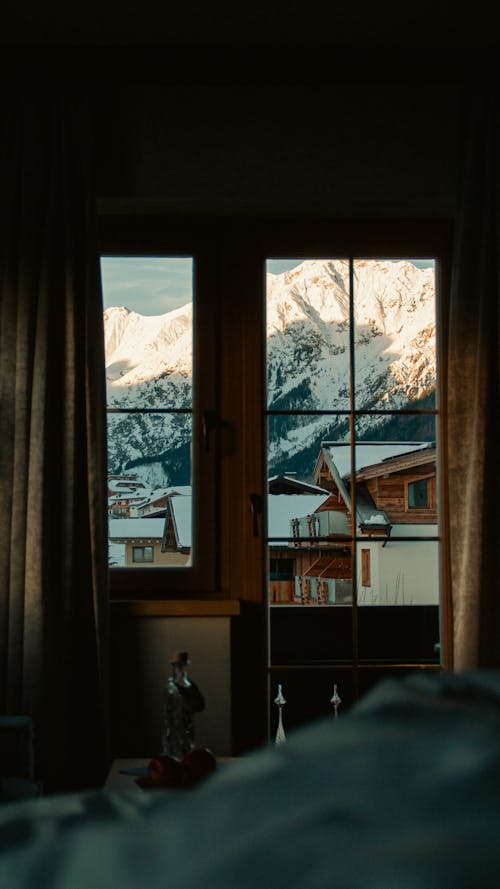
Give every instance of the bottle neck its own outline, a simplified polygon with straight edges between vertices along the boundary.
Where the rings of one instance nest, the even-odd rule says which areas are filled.
[[[171,674],[170,678],[176,685],[181,686],[188,686],[191,684],[184,668],[176,664],[171,664]]]

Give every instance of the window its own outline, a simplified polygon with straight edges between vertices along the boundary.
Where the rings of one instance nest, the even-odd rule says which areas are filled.
[[[442,263],[435,258],[445,256],[446,238],[432,223],[381,233],[381,226],[344,226],[252,223],[170,223],[109,218],[102,225],[102,254],[109,257],[187,258],[193,265],[193,378],[191,403],[142,402],[137,408],[147,417],[150,411],[191,428],[189,476],[166,485],[163,498],[140,497],[132,478],[122,478],[113,518],[130,522],[147,517],[163,524],[154,564],[136,562],[134,572],[119,566],[110,571],[112,594],[117,598],[202,598],[249,601],[248,620],[269,602],[267,674],[271,701],[278,680],[289,702],[289,725],[325,712],[336,682],[345,707],[386,671],[438,667],[440,565],[446,565],[437,501],[443,478],[442,458],[436,443],[440,439],[439,338],[436,332],[436,294],[442,293]],[[116,467],[115,475],[134,476],[144,437],[138,439],[137,455]],[[262,620],[246,652],[256,658],[266,621]],[[415,505],[421,481],[427,482],[429,508]],[[191,505],[182,489],[181,480],[191,486]],[[191,515],[191,538],[186,537],[186,511]],[[253,702],[254,713],[265,696],[259,693]],[[326,275],[332,290],[321,286]]]
[[[141,562],[154,562],[154,551],[152,546],[132,546],[132,561],[136,563]]]
[[[420,478],[407,482],[406,501],[408,510],[436,510],[436,477]]]
[[[103,288],[108,408],[108,493],[110,581],[112,596],[138,598],[178,598],[196,592],[202,596],[218,594],[217,555],[215,542],[216,516],[217,435],[215,307],[213,303],[213,277],[207,252],[192,232],[186,237],[153,221],[128,218],[101,220],[101,268]],[[127,544],[133,537],[158,539],[157,556],[132,551],[126,556]],[[136,566],[132,573],[128,567],[132,563]]]
[[[409,483],[408,488],[408,502],[409,508],[427,508],[429,504],[428,495],[428,482],[426,478],[421,480]]]
[[[104,322],[108,415],[108,467],[109,539],[113,546],[113,558],[118,559],[119,539],[127,536],[131,528],[137,537],[152,535],[162,538],[167,517],[169,496],[175,495],[184,499],[184,535],[190,546],[192,537],[191,454],[193,407],[192,349],[193,339],[193,260],[186,257],[106,256],[101,259],[104,302]],[[153,562],[152,553],[150,558],[133,557],[133,561]]]
[[[327,712],[334,683],[343,689],[345,702],[353,699],[389,669],[396,672],[416,666],[439,667],[440,613],[440,530],[436,496],[440,457],[437,449],[439,414],[438,294],[440,273],[435,257],[408,253],[390,254],[309,253],[303,249],[294,260],[290,254],[268,253],[266,268],[267,350],[267,429],[269,478],[294,476],[295,493],[283,499],[282,524],[277,534],[269,521],[268,544],[272,564],[275,547],[292,546],[295,554],[295,584],[287,598],[270,595],[269,669],[271,697],[279,682],[288,700],[302,701],[309,693],[315,698],[301,708],[312,716]],[[276,509],[272,492],[268,498],[269,517]],[[289,708],[291,723],[301,718]],[[277,719],[271,703],[270,723]]]
[[[270,559],[270,566],[269,570],[271,579],[276,580],[289,580],[293,578],[294,574],[294,559],[286,558],[278,558]]]

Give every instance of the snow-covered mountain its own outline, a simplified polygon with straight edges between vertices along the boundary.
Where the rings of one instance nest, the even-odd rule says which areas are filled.
[[[349,366],[350,342],[349,265],[341,260],[308,260],[284,274],[267,276],[268,408],[278,410],[344,410],[349,408],[350,375]],[[354,290],[355,401],[357,408],[380,409],[433,405],[435,382],[435,308],[434,271],[406,261],[365,260],[355,263]],[[192,309],[190,304],[164,315],[147,318],[121,307],[108,309],[104,316],[105,328],[108,401],[109,407],[191,407]],[[151,484],[188,483],[189,477],[190,420],[187,416],[110,414],[109,443],[110,471],[121,472],[133,467]],[[349,428],[345,417],[275,416],[269,420],[269,472],[297,471],[304,476],[312,471],[322,438],[345,438]],[[383,436],[383,419],[359,418],[357,436],[367,438]],[[413,438],[420,434],[414,421],[397,430],[392,419],[390,437]],[[421,430],[423,437],[429,438],[429,427]]]

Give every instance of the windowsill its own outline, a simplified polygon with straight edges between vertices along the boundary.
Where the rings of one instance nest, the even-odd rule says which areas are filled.
[[[240,612],[240,604],[238,600],[225,599],[213,600],[192,599],[185,600],[112,600],[110,604],[114,612],[118,612],[131,617],[218,617],[225,617],[238,616]]]

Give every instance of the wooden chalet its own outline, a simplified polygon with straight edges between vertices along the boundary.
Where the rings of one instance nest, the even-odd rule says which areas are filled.
[[[438,595],[436,479],[436,450],[432,443],[361,443],[356,446],[356,484],[353,498],[351,490],[350,446],[344,443],[323,442],[317,461],[312,484],[288,475],[276,476],[268,480],[269,601],[273,605],[349,605],[352,601],[352,509],[354,500],[356,514],[358,603],[363,604],[436,604]],[[144,504],[151,510],[159,509],[164,522],[161,540],[156,542],[152,564],[189,564],[192,544],[191,513],[191,488],[155,491]]]
[[[436,449],[434,443],[390,442],[365,442],[355,446],[355,472],[356,484],[355,501],[357,524],[361,533],[372,534],[390,533],[393,525],[437,524],[436,472]],[[352,505],[350,485],[351,467],[351,451],[350,444],[323,442],[314,471],[315,482],[331,492],[330,499],[320,508],[325,511],[340,511],[350,514]]]
[[[355,521],[358,603],[367,605],[394,604],[438,604],[438,556],[436,488],[436,449],[433,443],[397,442],[363,442],[355,447],[355,491],[351,484],[351,447],[344,443],[323,442],[314,471],[314,482],[320,490],[328,492],[313,511],[300,510],[305,501],[297,496],[295,506],[300,513],[290,518],[290,544],[280,550],[270,542],[270,600],[272,604],[340,605],[352,602],[352,508],[357,516]]]

